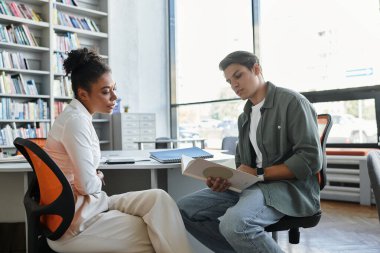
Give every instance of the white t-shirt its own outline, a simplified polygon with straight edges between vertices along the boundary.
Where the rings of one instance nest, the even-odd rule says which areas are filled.
[[[67,239],[81,232],[97,220],[98,214],[108,210],[108,197],[106,193],[101,191],[102,183],[96,172],[100,162],[100,151],[99,140],[92,124],[92,116],[79,100],[73,99],[70,103],[54,122],[47,139],[45,150],[62,171],[71,185],[75,196],[75,214],[72,222],[69,228],[60,239]]]
[[[265,101],[265,98],[264,100],[257,104],[253,106],[252,107],[251,115],[251,119],[249,135],[250,140],[253,147],[257,156],[256,157],[256,161],[257,167],[262,167],[262,154],[259,148],[258,149],[256,134],[259,121],[261,117],[261,112],[260,110],[263,105]]]

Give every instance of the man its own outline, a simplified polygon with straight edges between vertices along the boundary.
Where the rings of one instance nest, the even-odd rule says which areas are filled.
[[[207,184],[208,188],[183,197],[178,203],[187,230],[207,247],[218,253],[231,252],[283,252],[274,240],[264,231],[265,227],[277,222],[285,215],[301,217],[313,215],[320,210],[319,193],[319,185],[316,175],[322,165],[322,156],[318,132],[317,116],[313,107],[305,97],[298,93],[284,88],[277,87],[271,83],[264,80],[258,58],[250,52],[238,51],[226,56],[220,63],[219,67],[224,73],[226,80],[240,98],[247,101],[243,111],[238,120],[239,138],[235,160],[237,169],[260,177],[262,180],[239,194],[226,189],[231,185],[228,181],[220,178],[207,178]]]

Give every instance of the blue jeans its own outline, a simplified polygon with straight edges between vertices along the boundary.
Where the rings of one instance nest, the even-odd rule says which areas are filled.
[[[221,193],[213,191],[209,189],[204,189],[186,196],[178,201],[178,205],[186,228],[191,234],[207,247],[213,251],[219,253],[231,253],[236,252],[240,253],[263,252],[274,253],[283,252],[276,242],[272,238],[268,233],[264,231],[265,227],[274,223],[281,219],[284,215],[275,209],[265,204],[264,197],[260,188],[256,186],[252,186],[244,191],[240,194],[229,190]]]

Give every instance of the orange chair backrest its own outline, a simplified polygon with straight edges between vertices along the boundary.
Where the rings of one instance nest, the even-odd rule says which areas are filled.
[[[47,238],[54,240],[60,239],[69,227],[73,219],[75,212],[75,201],[73,192],[70,184],[63,173],[57,165],[43,149],[31,140],[21,138],[17,137],[13,142],[15,146],[29,162],[34,171],[33,178],[24,197],[24,204],[27,216],[27,222],[34,225],[29,228],[34,228]]]
[[[46,144],[47,139],[45,138],[29,138],[27,139],[37,144],[39,147],[44,148],[44,147]],[[21,153],[18,149],[16,155],[21,155]]]
[[[36,174],[38,182],[40,195],[40,205],[45,206],[50,204],[54,202],[62,193],[63,187],[60,181],[54,173],[44,161],[28,148],[26,146],[25,148],[33,164],[34,170]],[[48,227],[50,231],[55,232],[63,220],[61,216],[49,214],[50,215],[42,215],[40,219],[41,223]]]

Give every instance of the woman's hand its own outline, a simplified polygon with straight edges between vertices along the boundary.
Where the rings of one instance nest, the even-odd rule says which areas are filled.
[[[105,185],[104,176],[104,174],[99,170],[97,170],[97,175],[100,179],[101,180],[103,185]]]
[[[228,180],[217,177],[217,178],[208,177],[206,183],[209,188],[213,191],[218,192],[223,192],[227,190],[231,185],[231,184]]]

